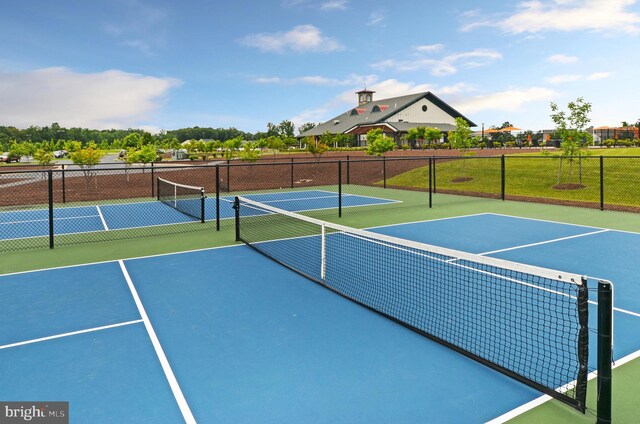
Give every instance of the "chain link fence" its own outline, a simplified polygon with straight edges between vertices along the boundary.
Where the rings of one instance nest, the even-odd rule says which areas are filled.
[[[321,218],[333,218],[345,215],[389,213],[403,209],[428,210],[432,203],[436,205],[479,198],[525,201],[622,211],[640,212],[640,157],[612,157],[590,156],[575,158],[548,156],[461,157],[433,157],[351,158],[344,160],[335,158],[276,161],[263,160],[253,163],[222,161],[216,164],[206,164],[135,166],[43,169],[29,166],[0,172],[0,251],[28,249],[198,231],[211,231],[233,227],[233,198],[238,194],[281,208]],[[191,189],[176,190],[174,199],[159,201],[156,184],[158,177]],[[179,206],[185,202],[199,201],[201,188],[205,189],[204,216],[199,219],[181,212]]]

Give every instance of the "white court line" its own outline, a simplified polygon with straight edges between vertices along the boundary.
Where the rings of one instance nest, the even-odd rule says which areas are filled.
[[[549,401],[553,399],[550,395],[543,395],[512,410],[498,417],[486,422],[486,424],[502,424]],[[634,360],[640,358],[640,350],[639,350],[622,358],[614,363],[612,367],[614,369]],[[588,380],[591,380],[597,377],[597,372],[591,372],[588,376]]]
[[[86,329],[72,332],[64,333],[56,335],[39,338],[0,346],[0,350],[44,341],[60,338],[81,334],[92,332],[134,324],[142,322],[142,319],[130,321],[120,323]]]
[[[512,218],[550,223],[557,224],[572,226],[589,228],[596,229],[607,229],[611,231],[632,234],[636,235],[640,235],[640,233],[632,231],[593,226],[589,225],[569,223],[560,221],[555,221],[537,218],[523,217],[504,214],[491,212],[488,212],[489,215],[502,216]],[[615,211],[603,211],[606,212],[617,212]]]
[[[104,217],[100,208],[100,206],[96,205],[96,208],[97,210],[105,231],[109,231],[109,229],[107,225]]]
[[[184,419],[187,424],[196,423],[195,419],[185,398],[170,365],[151,323],[131,278],[126,268],[123,260],[119,260],[118,262],[135,302],[146,329],[151,340],[155,351],[157,355],[175,398],[182,413]]]
[[[0,222],[0,225],[10,225],[30,223],[41,222],[47,222],[49,221],[48,217],[43,219],[37,219],[18,221]],[[100,215],[78,215],[80,216],[62,217],[54,217],[54,221],[77,219],[90,218],[98,217]]]
[[[588,236],[601,233],[612,231],[612,230],[607,229],[597,231],[565,237],[539,242],[522,245],[508,248],[491,251],[479,253],[480,256],[488,255],[496,253],[508,251],[529,247],[547,244],[550,243],[577,238]]]
[[[118,259],[111,259],[78,264],[65,265],[39,269],[28,270],[2,274],[0,272],[0,278],[2,277],[26,274],[42,272],[65,269],[76,268],[86,266],[100,265],[119,262],[121,260],[128,260],[126,261],[161,257],[175,255],[179,255],[213,250],[231,248],[237,248],[246,247],[246,245],[238,243],[239,244],[234,244],[221,246],[200,248],[183,251],[163,253],[126,258]]]

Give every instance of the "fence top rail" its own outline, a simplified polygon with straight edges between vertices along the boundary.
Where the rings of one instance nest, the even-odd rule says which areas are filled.
[[[342,162],[346,163],[409,161],[436,159],[437,160],[485,160],[498,159],[502,157],[506,159],[590,159],[640,160],[640,156],[616,156],[591,154],[583,156],[539,155],[518,156],[514,155],[478,156],[438,156],[434,155],[424,156],[390,157],[355,157],[344,158],[331,157],[314,159],[305,157],[306,160],[284,161],[272,161],[268,159],[252,162],[237,161],[229,162],[223,159],[215,163],[209,162],[203,163],[173,164],[165,162],[161,164],[130,166],[114,166],[114,164],[100,164],[96,166],[82,168],[78,167],[70,168],[63,166],[55,168],[47,168],[43,169],[41,165],[28,165],[30,169],[5,169],[0,169],[0,175],[14,175],[52,172],[57,173],[64,172],[80,172],[90,170],[95,172],[118,171],[122,172],[154,170],[183,170],[222,167],[273,166],[282,166],[320,164],[336,164]]]

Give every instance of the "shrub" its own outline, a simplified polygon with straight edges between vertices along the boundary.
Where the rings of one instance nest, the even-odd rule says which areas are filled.
[[[500,148],[502,147],[502,143],[500,142],[495,141],[493,142],[492,143],[492,147],[495,148]]]

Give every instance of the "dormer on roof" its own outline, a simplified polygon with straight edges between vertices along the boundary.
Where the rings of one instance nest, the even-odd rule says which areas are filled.
[[[389,105],[374,105],[371,111],[372,113],[384,111],[389,108]]]

